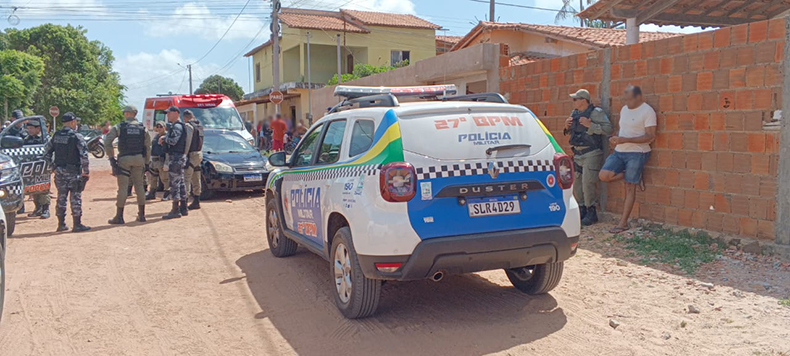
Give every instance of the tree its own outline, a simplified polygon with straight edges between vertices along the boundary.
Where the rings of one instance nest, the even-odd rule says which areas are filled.
[[[219,75],[211,75],[203,81],[195,92],[195,94],[223,94],[235,101],[241,100],[244,93],[242,88],[236,81],[231,78],[223,77]]]
[[[405,60],[395,64],[394,66],[387,65],[375,66],[368,64],[355,64],[352,73],[342,74],[343,83],[353,80],[369,76],[375,74],[386,72],[398,68],[408,66],[410,61]],[[333,85],[338,84],[337,75],[336,73],[328,82],[328,85]]]
[[[44,64],[44,74],[41,79],[41,87],[33,95],[30,107],[35,114],[46,114],[51,105],[59,106],[61,113],[72,112],[83,119],[84,124],[97,124],[106,120],[115,121],[123,120],[121,112],[124,87],[120,83],[120,76],[112,70],[114,58],[110,49],[99,41],[90,41],[86,36],[87,31],[81,27],[46,24],[23,30],[11,29],[6,30],[5,47],[40,57]]]
[[[3,109],[0,113],[4,120],[9,118],[10,110],[29,107],[32,102],[34,94],[41,84],[41,78],[44,71],[44,62],[38,57],[14,50],[0,50],[0,102],[3,106]]]

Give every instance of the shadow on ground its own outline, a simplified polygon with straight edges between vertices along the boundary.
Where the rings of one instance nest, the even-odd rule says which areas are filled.
[[[389,354],[436,354],[455,355],[486,354],[504,350],[543,338],[561,329],[567,322],[566,315],[551,295],[530,297],[509,286],[501,286],[477,275],[451,276],[442,281],[389,282],[384,285],[378,311],[374,316],[361,320],[347,320],[336,310],[328,262],[302,249],[292,257],[280,259],[273,257],[268,249],[244,256],[236,262],[243,272],[251,292],[262,310],[254,318],[269,319],[296,352],[305,355],[348,354],[370,354],[384,350]],[[225,284],[239,280],[235,278],[221,282]]]

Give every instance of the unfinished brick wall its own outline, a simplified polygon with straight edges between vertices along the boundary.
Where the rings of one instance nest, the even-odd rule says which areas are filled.
[[[742,25],[696,34],[531,63],[501,69],[501,90],[510,95],[511,102],[526,105],[543,121],[568,152],[567,137],[562,134],[563,122],[573,109],[567,94],[581,88],[589,89],[594,98],[610,98],[610,118],[616,126],[623,105],[622,94],[627,84],[641,85],[647,101],[658,114],[658,133],[645,173],[646,191],[638,194],[634,217],[764,239],[774,239],[779,141],[778,132],[763,127],[782,106],[782,65],[784,49],[785,19],[779,19]],[[622,182],[607,186],[606,211],[622,212],[624,193]],[[604,55],[611,54],[608,70],[610,81],[605,83]],[[608,83],[609,93],[599,92]]]

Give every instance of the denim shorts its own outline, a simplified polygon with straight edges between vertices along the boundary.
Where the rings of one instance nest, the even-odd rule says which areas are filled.
[[[641,180],[644,167],[647,161],[650,156],[651,152],[642,153],[640,152],[621,152],[615,151],[610,155],[608,156],[601,170],[611,171],[617,174],[624,172],[624,178],[627,183],[638,184]]]

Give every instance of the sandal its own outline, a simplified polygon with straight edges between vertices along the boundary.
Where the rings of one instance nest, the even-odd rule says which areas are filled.
[[[631,228],[629,227],[622,227],[616,226],[614,227],[608,231],[609,233],[614,234],[618,234],[629,230]]]

